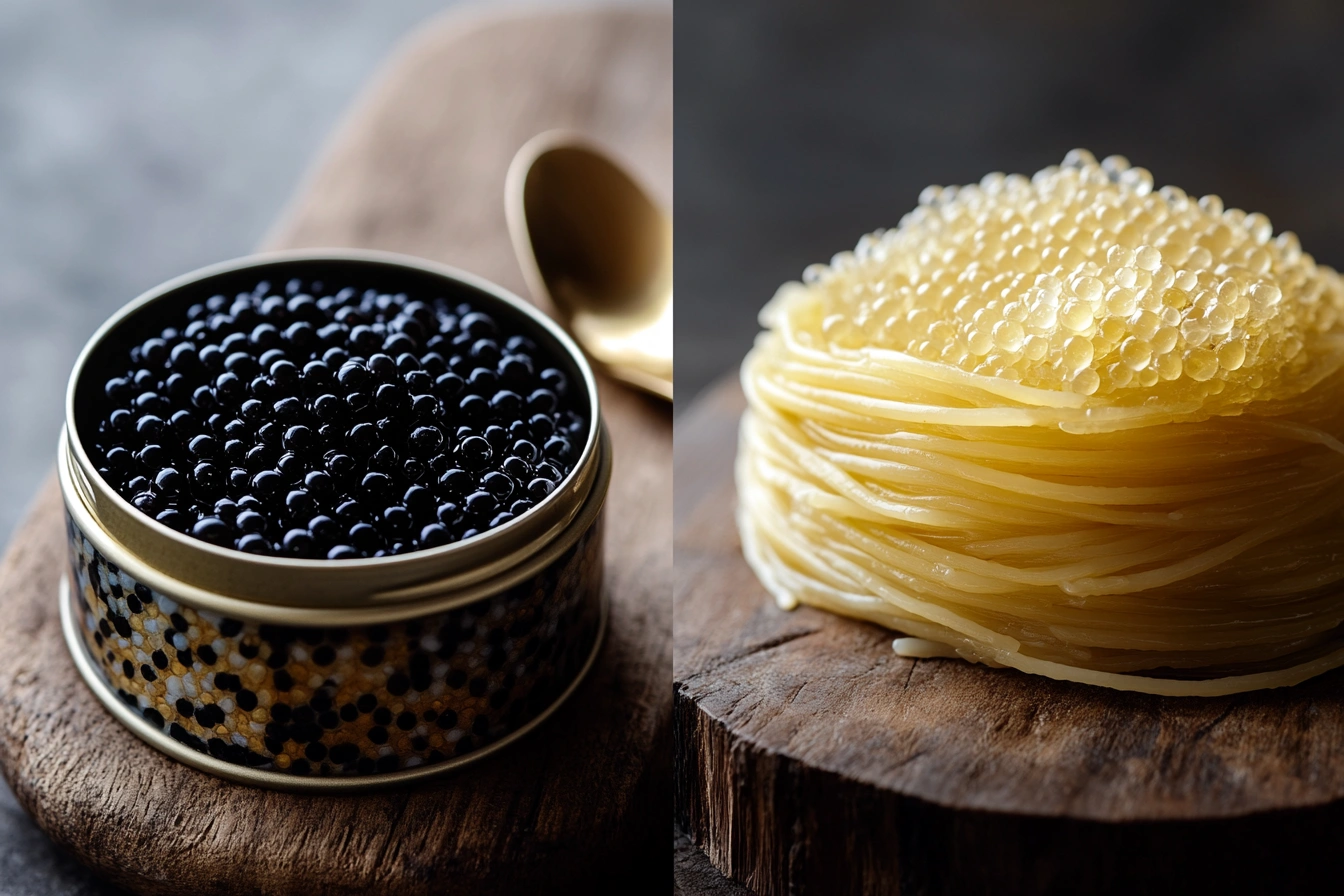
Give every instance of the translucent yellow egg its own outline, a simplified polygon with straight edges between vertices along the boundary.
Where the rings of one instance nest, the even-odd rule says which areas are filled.
[[[790,315],[793,339],[804,346],[851,354],[882,347],[983,375],[1087,396],[1088,407],[1113,403],[1206,408],[1206,413],[1227,413],[1258,398],[1292,395],[1312,382],[1313,358],[1344,346],[1344,284],[1336,270],[1318,263],[1289,231],[1275,235],[1266,216],[1226,208],[1216,194],[1195,200],[1177,186],[1154,191],[1150,173],[1115,155],[1099,162],[1087,151],[1076,151],[1030,178],[993,172],[969,187],[930,187],[920,194],[919,205],[894,228],[868,235],[855,250],[805,270],[801,283],[783,286],[766,313]]]

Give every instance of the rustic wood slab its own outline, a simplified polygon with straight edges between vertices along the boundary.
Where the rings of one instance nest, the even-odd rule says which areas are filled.
[[[672,849],[673,857],[673,896],[755,896],[748,889],[724,877],[722,873],[711,864],[703,852],[691,842],[688,834],[678,828],[674,828]]]
[[[1114,692],[941,659],[911,660],[894,655],[888,630],[810,609],[778,610],[742,560],[733,518],[732,460],[743,395],[732,380],[678,417],[675,460],[674,733],[677,821],[717,867],[761,894],[1285,892],[1338,879],[1337,858],[1344,844],[1344,673],[1335,672],[1292,688],[1213,699],[1169,698]]]
[[[381,793],[337,797],[285,795],[222,782],[169,760],[128,734],[96,703],[65,654],[58,623],[55,588],[66,562],[59,496],[52,481],[43,486],[0,567],[0,613],[10,628],[0,659],[0,766],[18,798],[42,828],[107,879],[136,892],[155,894],[535,893],[666,892],[669,887],[671,606],[671,412],[667,406],[605,381],[601,397],[614,445],[615,469],[608,500],[607,578],[613,609],[606,643],[594,671],[560,714],[516,745],[440,781]],[[455,264],[523,293],[506,228],[501,195],[512,152],[535,133],[551,127],[573,127],[611,144],[667,197],[671,171],[671,12],[611,9],[447,18],[419,34],[396,58],[351,114],[268,243],[274,247],[361,246],[409,252]]]

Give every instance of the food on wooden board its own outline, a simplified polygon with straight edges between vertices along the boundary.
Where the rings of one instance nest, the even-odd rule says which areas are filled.
[[[1151,173],[1116,155],[1101,161],[1077,149],[1031,178],[996,173],[965,187],[930,187],[895,229],[879,231],[780,289],[760,315],[765,329],[741,368],[749,408],[742,421],[738,459],[739,523],[746,559],[782,607],[806,603],[898,629],[897,652],[918,656],[949,655],[1061,679],[1158,694],[1213,695],[1294,684],[1344,663],[1344,318],[1344,281],[1261,215],[1225,207],[1219,196],[1191,197],[1175,186],[1154,190]]]

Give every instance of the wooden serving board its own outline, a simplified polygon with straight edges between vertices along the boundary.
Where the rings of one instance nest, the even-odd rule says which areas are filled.
[[[147,894],[543,893],[666,892],[669,886],[671,607],[671,408],[609,382],[601,382],[601,398],[614,445],[615,468],[607,503],[606,576],[613,608],[606,643],[589,678],[556,716],[514,746],[446,777],[399,790],[347,796],[298,796],[230,784],[176,763],[136,740],[97,704],[65,653],[57,616],[57,582],[66,565],[61,502],[53,481],[43,486],[0,567],[0,614],[8,627],[0,662],[0,765],[19,800],[46,832],[114,884]],[[522,279],[510,247],[502,202],[504,175],[514,150],[542,129],[570,126],[611,144],[667,197],[671,171],[671,13],[610,9],[446,18],[412,39],[350,115],[268,244],[275,247],[360,246],[409,252],[454,264],[523,293]]]
[[[675,459],[674,734],[677,821],[717,867],[761,894],[1292,892],[1328,882],[1338,889],[1338,857],[1344,849],[1344,673],[1335,672],[1291,688],[1219,698],[1165,698],[1092,688],[944,659],[912,660],[894,655],[890,631],[809,608],[779,611],[740,556],[732,472],[742,395],[734,381],[722,384],[678,418]]]

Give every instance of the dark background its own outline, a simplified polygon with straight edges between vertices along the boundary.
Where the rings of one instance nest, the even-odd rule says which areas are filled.
[[[1339,267],[1344,253],[1344,4],[1322,0],[1273,2],[992,2],[988,0],[930,3],[776,0],[676,0],[676,167],[678,407],[683,411],[695,394],[739,362],[757,329],[755,314],[780,285],[879,227],[894,226],[926,185],[974,183],[991,170],[1031,174],[1080,145],[1101,157],[1118,152],[1152,171],[1157,185],[1173,183],[1196,195],[1219,193],[1228,205],[1265,213],[1278,229],[1293,229],[1317,260]]]
[[[926,185],[973,183],[992,170],[1032,174],[1078,145],[1103,156],[1119,152],[1153,172],[1156,184],[1175,183],[1194,195],[1217,192],[1228,205],[1265,213],[1278,229],[1293,229],[1317,260],[1338,267],[1344,257],[1344,3],[1315,0],[1124,3],[962,0],[917,3],[830,0],[676,0],[676,183],[678,411],[683,411],[704,388],[736,368],[757,330],[756,313],[781,283],[854,244],[866,232],[896,224]],[[676,849],[678,894],[747,893],[722,879],[683,835]]]

